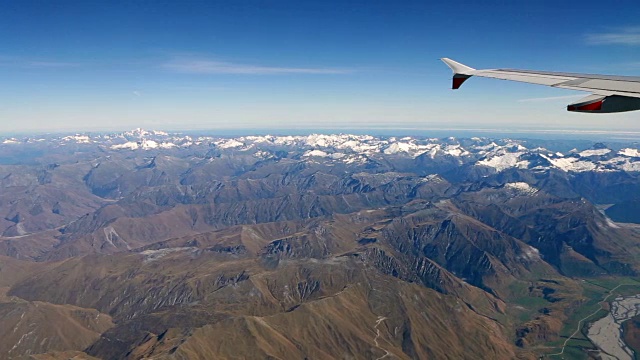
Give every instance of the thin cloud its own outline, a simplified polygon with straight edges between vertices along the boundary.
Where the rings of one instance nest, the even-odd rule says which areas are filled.
[[[352,73],[353,70],[329,68],[309,68],[287,67],[277,67],[253,65],[242,64],[227,62],[207,60],[174,60],[162,65],[163,68],[173,71],[182,73],[203,74],[231,74],[254,75],[271,75],[294,74],[345,74]]]
[[[636,69],[640,68],[640,62],[636,61],[637,62],[628,62],[618,65],[618,69],[620,67],[622,67],[626,69],[632,69],[636,70]]]
[[[613,32],[590,34],[587,35],[586,40],[588,44],[597,45],[615,45],[640,46],[640,27],[626,27]]]
[[[516,100],[519,102],[548,102],[560,100],[568,100],[575,99],[587,96],[583,94],[581,95],[573,95],[557,96],[551,97],[529,98]]]
[[[31,61],[26,64],[31,67],[55,68],[72,67],[76,67],[81,65],[78,63],[65,62],[45,61]]]
[[[142,94],[138,91],[132,91],[133,95],[137,96],[138,97],[142,96],[140,95]]]
[[[20,57],[8,56],[0,56],[0,66],[10,67],[27,68],[60,68],[77,67],[83,64],[72,62],[49,61],[47,60],[37,60],[25,59]]]

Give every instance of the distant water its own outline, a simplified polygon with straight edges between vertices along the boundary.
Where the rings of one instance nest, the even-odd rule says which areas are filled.
[[[635,200],[628,201],[616,204],[610,207],[605,210],[606,215],[610,217],[614,222],[633,223],[640,224],[640,201]]]

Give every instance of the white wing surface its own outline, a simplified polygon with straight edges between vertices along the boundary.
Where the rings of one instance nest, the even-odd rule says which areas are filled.
[[[441,58],[443,62],[452,69],[454,74],[452,89],[458,89],[464,81],[473,76],[515,81],[549,86],[566,89],[591,92],[591,95],[567,106],[568,111],[596,113],[608,113],[640,110],[640,77],[618,76],[583,74],[539,71],[508,69],[497,69],[477,70],[447,58]]]

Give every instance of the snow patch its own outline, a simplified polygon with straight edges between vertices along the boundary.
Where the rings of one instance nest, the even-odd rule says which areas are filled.
[[[445,181],[443,178],[436,174],[431,174],[424,177],[420,180],[421,182],[440,183],[446,182]]]
[[[544,158],[550,162],[554,166],[566,172],[571,172],[569,171],[578,172],[591,171],[596,169],[596,165],[592,162],[588,161],[580,160],[578,158],[570,157],[564,158],[552,159],[542,154],[539,155]]]
[[[156,141],[143,139],[140,146],[144,149],[153,149],[158,148],[159,144]]]
[[[632,157],[640,157],[640,151],[637,149],[626,148],[619,151],[618,154],[625,156]]]
[[[465,156],[470,155],[470,153],[459,145],[449,145],[445,147],[444,152],[446,154],[457,157]]]
[[[402,152],[409,153],[410,151],[415,149],[415,145],[409,143],[399,142],[394,142],[387,148],[383,151],[386,154],[394,154]]]
[[[599,156],[605,155],[611,152],[611,150],[609,149],[593,149],[589,150],[585,150],[579,153],[579,155],[582,157]]]
[[[257,151],[257,152],[253,154],[253,156],[262,159],[267,159],[272,157],[272,154],[266,151]]]
[[[516,191],[522,194],[534,194],[539,191],[538,190],[538,189],[524,182],[515,182],[511,183],[508,183],[503,186],[506,188],[511,189]]]
[[[607,216],[606,221],[606,225],[612,228],[620,228],[620,226],[619,226],[609,218]]]
[[[126,142],[128,143],[112,145],[111,148],[112,149],[127,149],[134,150],[139,148],[139,144],[136,142]]]
[[[368,159],[364,156],[355,155],[352,155],[345,157],[342,161],[347,164],[359,163],[363,164],[367,162]]]
[[[303,155],[303,157],[327,157],[329,154],[323,151],[319,150],[312,150],[305,152]]]
[[[143,262],[147,263],[152,261],[157,260],[171,253],[185,251],[194,251],[198,249],[195,247],[179,247],[175,248],[167,248],[155,250],[146,250],[139,253],[144,256]]]
[[[90,143],[90,139],[89,136],[76,134],[77,135],[63,137],[62,140],[62,141],[69,142],[74,141],[77,143]]]
[[[166,143],[159,143],[153,140],[143,139],[137,142],[131,141],[121,144],[116,144],[111,146],[111,149],[117,150],[121,150],[125,149],[134,150],[140,149],[145,150],[156,149],[160,148],[161,149],[168,149],[173,148],[178,146],[170,142]]]
[[[529,260],[539,260],[540,258],[540,253],[538,249],[532,246],[526,246],[526,248],[522,250],[524,250],[524,256]]]
[[[177,147],[177,145],[173,143],[169,142],[165,143],[160,143],[158,146],[163,149],[168,149]]]
[[[602,164],[611,166],[617,169],[620,169],[627,172],[640,172],[640,162],[633,162],[631,158],[625,157],[616,157],[602,163]]]
[[[230,148],[236,148],[244,146],[245,144],[241,142],[234,139],[227,139],[215,142],[215,143],[217,147],[225,149]]]
[[[340,159],[346,156],[346,154],[337,152],[335,153],[329,153],[319,150],[311,150],[306,152],[301,156],[306,157],[321,157],[333,159]]]
[[[500,147],[495,142],[491,142],[490,144],[480,146],[476,146],[473,148],[480,150],[489,150],[494,149]]]
[[[513,153],[508,153],[501,155],[478,161],[477,164],[485,166],[494,168],[498,171],[502,171],[506,169],[515,167],[520,168],[527,168],[529,165],[529,161],[525,160],[520,160],[520,156],[523,155],[523,152],[517,152]]]

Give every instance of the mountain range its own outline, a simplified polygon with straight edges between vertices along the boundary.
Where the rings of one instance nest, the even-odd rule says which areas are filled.
[[[223,137],[136,130],[122,133],[0,138],[0,330],[0,350],[7,358],[60,359],[70,358],[141,359],[281,358],[286,359],[465,358],[534,359],[546,352],[545,344],[558,340],[563,324],[586,298],[581,280],[614,276],[637,276],[640,269],[640,230],[626,210],[640,202],[640,144],[589,144],[567,141],[472,138],[385,137],[364,135],[252,136]]]

